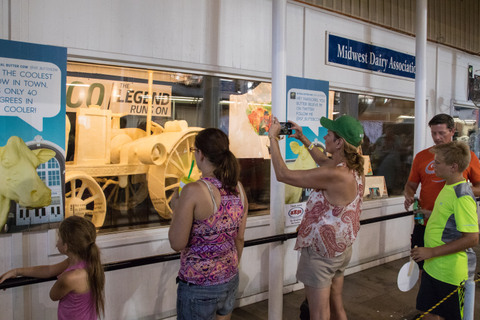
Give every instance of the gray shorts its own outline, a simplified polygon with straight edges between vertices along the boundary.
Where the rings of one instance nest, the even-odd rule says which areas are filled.
[[[299,262],[297,270],[297,280],[301,282],[306,286],[317,288],[323,288],[331,286],[333,278],[343,276],[344,272],[350,261],[352,253],[352,247],[350,246],[339,256],[332,258],[322,257],[311,247],[302,248]]]

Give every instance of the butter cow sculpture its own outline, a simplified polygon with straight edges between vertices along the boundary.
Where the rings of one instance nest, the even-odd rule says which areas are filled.
[[[35,169],[42,163],[46,162],[55,156],[55,151],[47,149],[40,149],[30,150],[21,138],[13,136],[8,139],[6,146],[0,147],[0,230],[5,226],[10,206],[10,200],[13,200],[23,206],[29,208],[36,208],[50,205],[51,201],[51,191],[40,178]]]

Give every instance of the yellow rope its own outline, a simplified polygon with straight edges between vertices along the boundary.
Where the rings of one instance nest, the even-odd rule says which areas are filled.
[[[421,315],[417,318],[415,319],[417,320],[421,319],[428,314],[433,310],[436,308],[450,297],[459,290],[464,287],[464,283],[466,282],[462,282],[459,287],[457,287],[454,291],[449,294],[435,305]],[[480,279],[478,279],[473,282],[477,282],[480,281]]]

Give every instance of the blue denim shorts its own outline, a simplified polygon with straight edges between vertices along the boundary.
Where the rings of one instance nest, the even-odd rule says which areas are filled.
[[[223,316],[230,314],[233,310],[239,283],[239,276],[238,274],[228,282],[223,284],[208,286],[195,285],[180,281],[178,282],[177,295],[177,320],[214,320],[216,315],[217,314]]]

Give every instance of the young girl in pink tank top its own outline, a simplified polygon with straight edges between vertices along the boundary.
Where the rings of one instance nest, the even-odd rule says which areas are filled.
[[[93,223],[81,217],[73,216],[66,219],[60,224],[57,243],[58,252],[66,255],[67,259],[57,264],[13,269],[0,276],[0,284],[6,279],[21,276],[41,278],[49,278],[57,276],[57,280],[50,291],[50,298],[54,301],[59,301],[58,314],[58,320],[96,320],[104,311],[104,291],[105,277],[101,262],[99,249],[96,244],[96,231]]]

